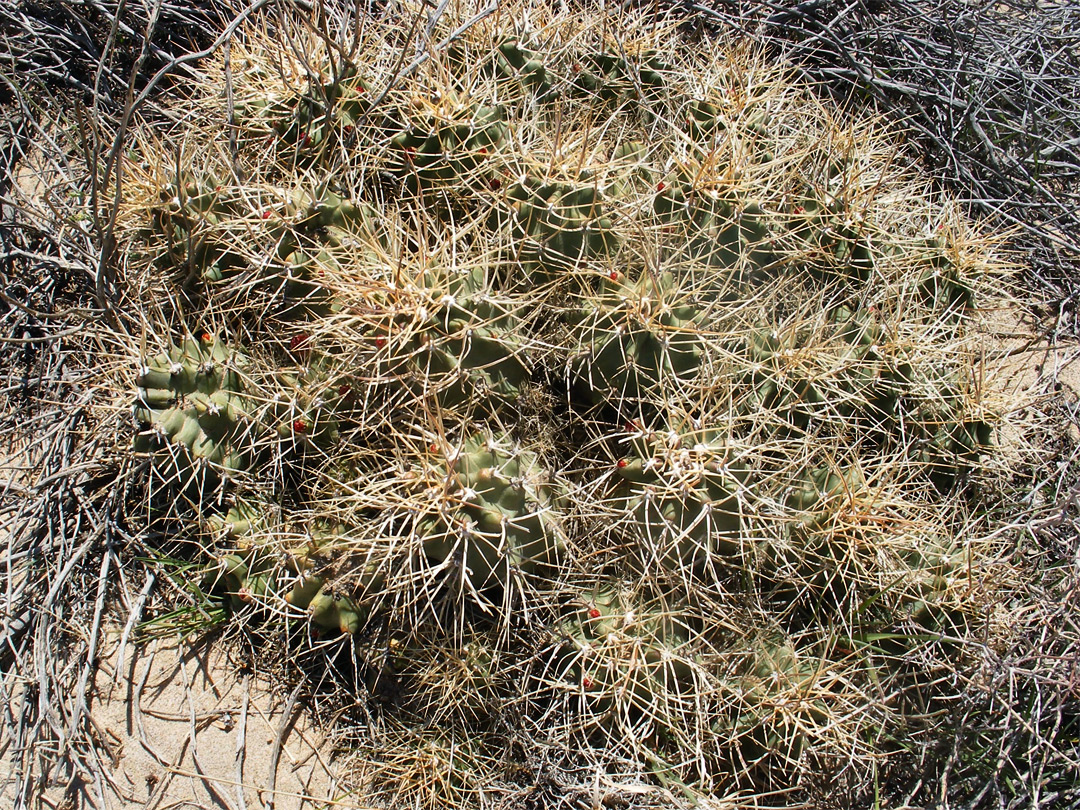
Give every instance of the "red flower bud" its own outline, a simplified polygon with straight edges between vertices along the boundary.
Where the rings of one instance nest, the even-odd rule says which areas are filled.
[[[303,434],[307,432],[308,426],[306,422],[302,419],[298,419],[293,421],[292,428],[294,432],[299,434]]]

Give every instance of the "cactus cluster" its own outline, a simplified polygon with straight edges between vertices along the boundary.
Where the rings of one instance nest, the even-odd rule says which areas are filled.
[[[276,628],[286,616],[292,643],[346,644],[369,683],[393,683],[403,696],[390,724],[423,748],[468,751],[437,786],[399,785],[403,803],[434,805],[492,777],[491,741],[526,742],[545,727],[572,741],[583,762],[692,795],[810,780],[803,766],[841,750],[875,750],[883,726],[898,734],[908,720],[899,704],[877,713],[859,707],[934,682],[933,655],[909,655],[936,627],[961,627],[971,607],[950,583],[960,569],[927,562],[928,526],[947,534],[964,524],[967,479],[992,447],[993,410],[973,380],[979,302],[994,294],[990,259],[965,224],[915,199],[878,142],[840,151],[838,125],[773,71],[732,63],[690,66],[673,34],[624,20],[635,36],[616,40],[557,15],[539,33],[498,18],[428,44],[408,70],[382,50],[384,23],[372,23],[351,52],[311,37],[303,60],[256,32],[235,46],[238,150],[232,170],[210,151],[183,154],[183,179],[135,178],[120,221],[133,268],[171,290],[172,322],[221,323],[221,338],[182,336],[137,375],[135,448],[172,487],[168,516],[198,525],[204,591]],[[146,163],[165,159],[147,138]]]

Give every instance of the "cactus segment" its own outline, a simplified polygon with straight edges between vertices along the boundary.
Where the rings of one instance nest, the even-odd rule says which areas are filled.
[[[308,614],[312,623],[325,630],[334,630],[351,635],[357,633],[363,624],[365,617],[350,598],[345,596],[335,596],[332,592],[326,591],[325,586],[310,599],[307,608]]]
[[[978,461],[981,454],[993,443],[993,428],[986,420],[975,418],[965,418],[962,414],[962,404],[946,401],[935,408],[930,402],[923,403],[916,411],[917,434],[912,446],[912,456],[928,474],[930,479],[939,491],[946,491],[951,488],[958,478],[973,467]]]
[[[748,416],[764,412],[775,413],[783,417],[785,430],[808,430],[813,423],[831,421],[835,424],[852,417],[868,420],[868,425],[878,426],[896,416],[899,398],[906,389],[904,364],[895,365],[885,359],[888,338],[879,322],[866,310],[854,310],[842,305],[829,314],[829,324],[822,343],[812,349],[813,342],[808,335],[789,329],[782,332],[765,326],[756,327],[745,340],[749,368],[738,387],[737,408]]]
[[[321,558],[330,557],[337,551],[348,553],[353,544],[348,526],[336,521],[321,521],[310,528],[310,539],[307,551],[290,559],[290,567],[299,574],[284,596],[285,602],[299,611],[320,631],[333,631],[353,635],[364,627],[385,585],[385,572],[380,565],[367,558],[338,572],[334,576],[317,561]]]
[[[869,280],[875,266],[875,247],[861,213],[852,209],[843,199],[824,192],[812,192],[807,194],[796,208],[790,226],[804,261],[804,267],[814,276],[824,280],[839,279],[850,283]]]
[[[692,381],[702,362],[704,346],[699,333],[700,312],[679,288],[672,274],[665,271],[656,276],[645,271],[636,282],[623,277],[602,279],[600,293],[578,314],[582,342],[579,355],[573,366],[573,375],[584,385],[593,402],[624,403],[628,405],[661,394],[665,389],[678,387]]]
[[[469,186],[483,180],[482,173],[493,155],[502,145],[508,133],[503,106],[481,106],[461,101],[455,94],[448,93],[435,100],[417,98],[418,109],[410,115],[404,129],[390,139],[395,172],[402,178],[408,191],[415,194],[431,189],[456,185]]]
[[[964,278],[957,262],[940,238],[932,238],[919,241],[913,248],[919,266],[923,267],[917,278],[917,291],[925,305],[935,310],[946,310],[962,312],[971,308],[973,304],[973,290],[969,281]]]
[[[563,683],[581,703],[587,718],[610,735],[619,736],[631,729],[642,730],[655,740],[662,741],[679,725],[682,700],[694,690],[697,662],[689,644],[690,632],[676,611],[642,602],[616,587],[601,586],[581,598],[572,613],[564,619],[559,628],[560,643],[559,655]]]
[[[380,379],[421,396],[433,396],[443,408],[456,409],[481,405],[495,409],[518,398],[529,377],[525,348],[516,316],[492,296],[480,277],[473,275],[435,281],[417,291],[425,304],[415,307],[408,314],[396,315],[373,328],[372,341],[376,348]]]
[[[274,420],[278,436],[294,448],[325,450],[337,444],[340,438],[341,416],[348,406],[349,390],[345,381],[347,377],[338,368],[332,357],[309,345],[306,335],[301,335],[304,339],[302,345],[303,364],[297,371],[280,371],[277,376],[277,382],[282,389],[289,392],[290,396],[277,399],[268,409],[269,417]]]
[[[492,73],[499,78],[504,80],[515,79],[526,89],[542,99],[547,97],[552,87],[552,80],[539,54],[525,45],[517,38],[509,37],[498,44],[493,53]]]
[[[853,466],[846,469],[834,469],[830,467],[822,467],[803,473],[793,484],[793,489],[787,500],[787,506],[796,512],[805,513],[800,518],[802,526],[809,530],[816,530],[824,527],[835,512],[838,507],[848,503],[867,486],[860,467]]]
[[[776,257],[772,249],[772,240],[764,212],[758,203],[726,195],[715,189],[698,188],[690,171],[683,169],[667,176],[659,185],[653,201],[653,210],[664,232],[674,234],[670,244],[671,260],[693,266],[729,271],[714,284],[729,297],[742,292],[746,284],[757,277],[762,269],[775,264]]]
[[[226,540],[247,542],[249,536],[258,530],[266,522],[267,510],[265,505],[248,499],[240,498],[231,506],[224,515],[216,514],[209,517],[207,523],[209,529]]]
[[[332,143],[347,142],[349,137],[370,114],[371,86],[352,65],[345,67],[336,81],[318,83],[312,82],[306,91],[289,98],[272,101],[268,99],[255,99],[239,107],[241,125],[249,130],[262,131],[269,127],[277,150],[286,159],[308,165]]]
[[[738,756],[744,767],[767,780],[771,768],[773,777],[796,766],[813,733],[826,727],[830,718],[829,705],[821,695],[828,694],[823,683],[828,677],[821,670],[823,662],[799,653],[791,643],[776,639],[766,639],[757,643],[748,668],[736,683],[739,697],[737,714],[731,719],[728,731],[737,741]]]
[[[508,436],[493,440],[474,434],[447,458],[440,455],[436,462],[435,479],[444,482],[446,510],[440,509],[441,514],[423,519],[418,527],[425,554],[438,563],[451,561],[459,565],[471,589],[477,593],[493,587],[508,589],[515,574],[534,574],[542,566],[556,562],[563,545],[562,531],[557,511],[560,499],[559,488],[551,482],[535,453],[514,447]]]
[[[717,431],[689,429],[645,432],[631,442],[631,453],[619,460],[615,468],[624,483],[614,501],[628,518],[627,528],[632,530],[647,568],[657,563],[674,572],[700,568],[711,561],[741,561],[741,541],[742,525],[738,493],[747,486],[749,471],[738,461],[733,459],[726,438]]]
[[[168,266],[185,270],[190,280],[199,279],[214,282],[245,266],[246,262],[233,248],[224,230],[226,223],[237,215],[238,207],[220,181],[211,174],[201,179],[188,179],[178,184],[171,183],[162,188],[159,194],[161,204],[152,213],[154,231],[165,240],[166,251],[162,259]]]
[[[203,588],[206,593],[220,594],[226,599],[229,607],[234,611],[242,610],[246,606],[270,598],[275,591],[275,577],[270,558],[256,550],[250,550],[244,553],[229,553],[220,557],[203,572]]]
[[[181,481],[192,478],[192,468],[200,461],[210,464],[217,473],[241,470],[246,463],[238,447],[247,406],[238,369],[244,362],[243,357],[230,351],[212,336],[204,335],[197,339],[188,339],[148,362],[137,379],[139,388],[135,414],[139,429],[134,441],[135,452],[150,453],[159,473],[170,480]]]
[[[727,128],[718,106],[703,100],[694,100],[688,105],[686,117],[687,132],[694,140],[710,140]]]
[[[556,182],[544,183],[532,176],[508,189],[506,197],[510,205],[514,237],[521,245],[519,255],[523,263],[537,270],[532,281],[542,283],[554,278],[559,271],[574,267],[583,262],[612,254],[619,244],[611,221],[604,213],[603,193],[595,187]]]
[[[667,85],[665,74],[671,70],[658,54],[649,50],[636,59],[629,59],[624,56],[601,51],[586,53],[579,61],[570,64],[570,89],[577,95],[596,100],[607,106],[636,110],[642,109],[636,102],[643,100],[655,101],[662,97]]]

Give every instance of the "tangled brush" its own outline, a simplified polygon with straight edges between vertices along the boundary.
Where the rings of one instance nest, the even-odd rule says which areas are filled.
[[[360,774],[375,800],[419,806],[484,805],[489,786],[522,784],[522,767],[504,752],[545,751],[565,787],[584,772],[619,790],[690,800],[734,790],[810,789],[841,771],[860,789],[934,730],[954,672],[970,664],[969,637],[993,633],[994,527],[979,504],[980,483],[1008,470],[996,446],[1011,412],[984,374],[983,313],[1006,302],[1007,268],[953,204],[916,181],[878,123],[839,121],[776,68],[739,49],[687,48],[674,27],[647,17],[589,18],[522,7],[494,14],[392,15],[351,28],[326,19],[249,30],[165,124],[146,125],[128,161],[120,219],[126,281],[147,315],[143,346],[131,348],[135,457],[151,525],[186,544],[201,598],[253,626],[288,623],[295,645],[347,645],[370,683],[393,682],[399,693]]]

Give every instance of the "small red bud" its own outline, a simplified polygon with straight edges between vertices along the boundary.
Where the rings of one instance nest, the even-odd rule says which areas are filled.
[[[573,73],[577,74],[581,72],[582,68],[580,64],[574,63],[576,64],[573,64],[571,69]]]
[[[376,336],[374,341],[376,348],[381,348],[385,346],[387,341],[385,336]]]
[[[657,184],[656,189],[658,192],[662,192],[666,189],[666,184],[662,181]]]
[[[302,419],[298,419],[293,421],[292,426],[294,432],[299,434],[303,434],[307,432],[308,427],[306,422]]]
[[[627,467],[629,463],[627,459],[623,458],[618,460],[616,466],[620,469]]]
[[[486,147],[480,147],[478,151],[480,155],[487,155],[488,151]]]
[[[351,387],[347,384],[341,384],[338,388],[338,395],[341,397],[346,397],[351,394]]]
[[[594,685],[594,681],[590,677],[586,676],[582,678],[582,685],[584,689],[588,690],[592,689]]]
[[[270,218],[272,215],[272,211],[268,210],[264,210],[261,214],[261,218],[265,220]]]
[[[306,132],[302,132],[300,136],[300,143],[304,146],[310,146],[312,142],[310,135]]]
[[[613,270],[608,274],[608,278],[612,281],[618,281],[620,276],[619,271]]]
[[[590,619],[597,619],[601,617],[601,612],[598,608],[594,607],[588,610],[588,615]]]
[[[300,333],[291,337],[289,346],[291,351],[295,352],[306,350],[309,337],[306,333]]]
[[[436,444],[432,443],[429,447],[429,452],[433,453],[434,454],[438,452],[438,447]]]
[[[199,332],[198,339],[202,342],[209,342],[212,338],[209,332],[205,331]]]
[[[805,213],[805,210],[803,206],[797,206],[795,210],[796,214],[801,214]]]
[[[253,595],[250,589],[243,585],[237,592],[237,596],[243,603],[250,604],[253,600]]]
[[[489,186],[491,190],[495,191],[500,189],[502,184],[498,178],[492,178],[489,182]]]

